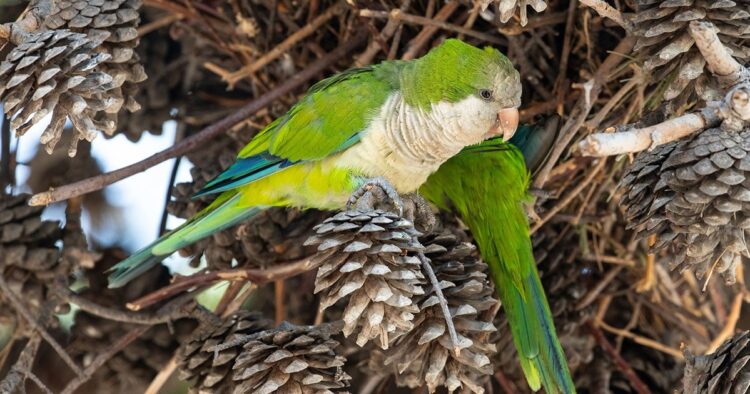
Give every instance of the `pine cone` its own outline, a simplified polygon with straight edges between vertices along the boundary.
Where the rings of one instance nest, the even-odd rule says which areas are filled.
[[[460,354],[456,354],[448,332],[444,316],[434,291],[431,286],[419,302],[420,310],[413,321],[414,329],[398,339],[387,353],[383,362],[397,369],[396,380],[399,385],[414,388],[426,385],[431,394],[440,386],[444,386],[451,392],[458,390],[483,393],[483,382],[493,371],[490,359],[496,348],[490,341],[490,333],[496,331],[492,321],[499,302],[493,298],[494,289],[486,274],[487,266],[477,259],[476,248],[471,244],[459,241],[455,234],[446,232],[440,235],[428,237],[425,241],[425,254],[430,258],[453,317],[459,341]],[[378,369],[378,365],[371,365],[371,369]]]
[[[255,334],[272,326],[272,322],[264,318],[259,314],[241,310],[228,318],[219,327],[208,327],[200,328],[187,343],[181,347],[179,357],[180,379],[191,382],[191,392],[208,393],[226,393],[233,384],[230,374],[235,364],[244,342],[235,343],[239,337]],[[226,343],[234,343],[234,345],[218,351],[212,350],[215,346]]]
[[[96,50],[110,56],[96,70],[111,75],[113,88],[110,94],[119,105],[97,115],[97,120],[112,127],[106,135],[111,135],[117,128],[118,113],[121,106],[131,112],[137,111],[141,107],[135,99],[138,83],[143,82],[147,77],[144,69],[134,48],[138,45],[138,34],[137,30],[140,20],[139,10],[141,6],[141,0],[64,0],[53,3],[50,15],[44,22],[49,29],[59,29],[64,28],[85,34],[91,38],[95,37],[102,42]]]
[[[527,7],[531,6],[536,12],[542,12],[547,8],[547,4],[545,0],[479,0],[482,8],[482,9],[486,9],[489,5],[493,3],[495,4],[502,23],[506,23],[515,15],[517,10],[519,11],[520,25],[525,26],[528,20],[527,13]]]
[[[347,387],[351,378],[341,369],[347,360],[335,352],[340,343],[330,337],[339,331],[330,325],[318,326],[296,326],[283,322],[280,328],[259,333],[251,340],[244,344],[243,349],[237,357],[233,369],[234,393],[255,393],[262,394],[275,392],[308,393],[330,392]]]
[[[42,220],[40,215],[45,207],[32,207],[27,205],[28,195],[9,196],[4,194],[0,194],[0,262],[0,273],[8,283],[15,293],[23,296],[25,302],[32,307],[39,307],[46,298],[47,286],[60,276],[65,277],[70,273],[63,266],[58,263],[61,253],[55,243],[62,241],[63,234],[59,222]],[[9,306],[0,293],[0,313],[4,314],[15,310]]]
[[[112,94],[114,78],[109,74],[95,69],[111,56],[105,53],[94,53],[95,48],[101,43],[97,39],[66,30],[58,30],[26,34],[23,42],[12,50],[0,65],[0,99],[4,104],[4,110],[9,117],[14,117],[12,125],[18,135],[22,135],[47,115],[52,114],[52,120],[40,139],[50,153],[61,138],[66,119],[70,119],[77,134],[72,140],[67,152],[71,156],[75,156],[78,140],[85,139],[91,142],[99,129],[112,134],[115,129],[115,125],[97,120],[96,115],[101,111],[117,111],[121,103]]]
[[[746,393],[750,388],[750,367],[747,363],[750,359],[750,331],[744,331],[723,343],[714,353],[702,356],[693,356],[687,352],[686,357],[687,364],[685,368],[683,383],[683,393],[687,394],[718,393]]]
[[[750,58],[750,46],[745,43],[749,36],[750,16],[750,0],[725,1],[697,0],[676,1],[668,0],[638,0],[639,9],[633,20],[636,26],[635,34],[639,37],[634,50],[644,61],[645,70],[654,73],[650,80],[657,84],[667,83],[663,96],[666,101],[675,100],[669,112],[674,112],[694,97],[697,89],[704,100],[711,97],[709,75],[704,70],[706,62],[694,42],[688,31],[688,26],[691,21],[700,20],[713,23],[719,31],[719,36],[723,43],[741,63],[746,63]]]
[[[653,248],[656,252],[670,245],[674,253],[673,268],[694,270],[699,279],[711,270],[721,273],[728,284],[736,282],[736,267],[741,261],[741,255],[748,256],[745,229],[750,228],[750,217],[744,214],[750,207],[750,181],[745,174],[750,168],[750,130],[735,134],[717,128],[707,130],[696,135],[691,139],[670,143],[652,152],[643,152],[621,182],[627,194],[624,200],[631,227],[635,228],[640,236],[655,234],[658,238]]]
[[[321,293],[320,307],[324,310],[346,297],[350,298],[343,314],[344,325],[343,333],[347,337],[358,329],[357,345],[364,346],[369,340],[376,340],[379,347],[387,349],[394,339],[412,329],[414,316],[419,310],[414,296],[424,295],[420,260],[416,256],[406,254],[424,249],[416,240],[417,233],[412,224],[395,214],[379,210],[367,212],[353,211],[342,212],[326,220],[315,228],[316,234],[304,243],[317,246],[318,252],[333,254],[317,271],[315,293]]]

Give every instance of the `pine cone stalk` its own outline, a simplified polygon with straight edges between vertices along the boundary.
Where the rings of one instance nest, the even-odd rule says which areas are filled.
[[[494,290],[487,276],[487,266],[478,260],[476,249],[472,244],[459,241],[456,235],[447,232],[427,239],[425,253],[431,260],[443,293],[447,301],[458,335],[458,343],[454,344],[450,337],[447,325],[434,288],[430,287],[419,301],[420,309],[414,320],[414,329],[398,339],[384,357],[383,362],[396,370],[396,380],[399,385],[415,388],[426,385],[430,393],[435,392],[439,386],[444,386],[451,392],[461,389],[471,392],[480,393],[484,392],[482,380],[494,372],[490,361],[495,349],[494,344],[490,343],[490,334],[497,330],[492,322],[499,303],[493,298]],[[460,349],[454,353],[454,346]]]

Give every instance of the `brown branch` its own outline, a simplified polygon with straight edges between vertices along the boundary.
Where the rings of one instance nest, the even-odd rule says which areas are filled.
[[[35,332],[28,340],[23,350],[14,364],[0,383],[0,393],[7,393],[24,392],[24,390],[18,390],[24,386],[25,378],[29,377],[32,368],[41,342],[41,338],[39,334]],[[47,389],[42,383],[39,388]]]
[[[102,352],[97,355],[93,360],[85,369],[81,375],[71,380],[61,392],[61,394],[72,394],[83,384],[87,382],[96,372],[100,368],[116,354],[122,350],[144,333],[152,327],[148,326],[142,326],[132,329],[131,331],[124,335]]]
[[[58,354],[65,363],[80,377],[83,373],[82,369],[78,365],[68,354],[64,349],[37,320],[26,306],[10,287],[4,277],[0,274],[0,290],[10,302],[14,308],[27,322]]]
[[[577,185],[573,190],[569,192],[563,200],[556,204],[553,208],[546,212],[543,218],[534,224],[530,231],[532,235],[537,232],[540,228],[560,211],[578,197],[581,193],[594,179],[604,167],[607,159],[603,159],[592,169],[591,169],[584,180]]]
[[[355,58],[355,66],[360,67],[370,64],[379,50],[382,48],[379,42],[385,42],[393,36],[401,25],[401,23],[394,19],[389,19],[382,31],[370,42],[365,50]],[[409,7],[412,0],[404,0],[399,10],[406,11]]]
[[[718,31],[714,25],[709,22],[701,21],[692,21],[689,25],[689,32],[695,41],[696,45],[705,59],[709,70],[714,74],[720,77],[728,77],[734,81],[734,83],[738,82],[743,73],[747,76],[747,72],[743,66],[738,62],[734,58],[720,40],[717,33]]]
[[[730,338],[735,332],[736,327],[740,317],[744,294],[741,292],[735,295],[726,323],[719,333],[711,342],[705,352],[705,354],[709,354],[715,352],[723,342]]]
[[[631,33],[634,29],[633,23],[625,17],[623,15],[620,11],[614,8],[602,0],[580,0],[581,3],[593,9],[602,17],[612,20],[629,33]]]
[[[708,127],[718,126],[720,120],[719,113],[714,110],[705,110],[700,113],[693,113],[674,118],[653,126],[620,132],[596,133],[590,135],[583,140],[578,145],[581,153],[586,156],[597,156],[601,157],[642,151],[648,149],[652,149],[658,146],[684,137]],[[614,127],[609,130],[614,132]]]
[[[124,323],[128,323],[142,325],[153,325],[167,323],[177,319],[193,316],[192,311],[185,310],[181,308],[176,309],[170,313],[156,313],[152,314],[148,313],[138,313],[130,311],[125,311],[108,308],[98,304],[82,296],[76,294],[66,287],[58,286],[55,289],[56,293],[65,301],[76,305],[82,310],[88,313],[105,319]]]
[[[601,330],[591,321],[586,324],[596,341],[610,356],[616,365],[620,370],[629,380],[633,389],[640,394],[649,394],[651,393],[649,389],[632,368],[621,356],[609,342],[606,338]]]
[[[545,166],[541,169],[534,182],[533,186],[540,189],[544,186],[552,169],[556,164],[558,160],[566,151],[568,146],[584,123],[593,106],[593,104],[598,98],[604,85],[608,79],[611,72],[624,59],[626,59],[625,55],[631,52],[635,44],[636,40],[634,36],[626,36],[616,47],[597,70],[593,78],[587,83],[588,89],[583,92],[576,105],[576,107],[568,120],[560,130],[560,136],[553,149]]]
[[[231,90],[236,83],[259,70],[288,51],[292,47],[300,41],[319,30],[327,21],[344,11],[347,2],[338,2],[323,13],[301,28],[289,36],[283,41],[265,54],[253,63],[243,67],[223,77]]]
[[[251,269],[239,269],[220,271],[204,272],[177,279],[173,283],[127,304],[128,309],[137,311],[177,294],[195,287],[202,288],[209,286],[219,281],[250,281],[256,284],[263,284],[291,277],[316,268],[323,263],[330,253],[324,253],[306,257],[290,263],[276,266],[267,270]]]
[[[402,57],[402,60],[410,60],[416,58],[417,56],[423,49],[432,36],[437,32],[438,27],[433,25],[425,26],[409,43],[408,47]],[[441,22],[446,20],[457,10],[460,5],[458,1],[453,0],[446,3],[431,19],[437,22]]]
[[[46,205],[99,190],[111,184],[146,170],[162,162],[185,154],[201,147],[214,138],[291,91],[302,85],[323,71],[350,51],[362,44],[366,39],[366,34],[360,33],[323,57],[310,64],[307,68],[292,77],[274,89],[252,101],[227,117],[202,129],[199,133],[183,140],[167,149],[138,162],[114,171],[102,174],[41,193],[35,194],[28,203],[33,206]]]
[[[399,9],[395,9],[391,11],[380,11],[367,9],[359,10],[359,16],[370,18],[376,18],[394,20],[419,25],[436,27],[443,30],[450,31],[472,37],[491,43],[501,45],[506,43],[496,36],[484,33],[478,32],[474,30],[455,25],[442,21],[420,16],[409,14],[404,12]]]

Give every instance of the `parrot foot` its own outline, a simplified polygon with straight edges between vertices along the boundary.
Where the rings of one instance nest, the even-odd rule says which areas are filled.
[[[399,216],[403,216],[404,210],[404,203],[394,187],[384,178],[380,177],[376,177],[368,180],[358,189],[351,195],[346,205],[346,209],[356,209],[365,211],[374,209],[378,206],[387,203],[391,205],[395,209]]]
[[[422,196],[417,193],[411,193],[403,196],[404,208],[404,218],[412,222],[417,230],[424,234],[430,234],[437,226],[437,219],[433,212],[431,207],[427,201]]]

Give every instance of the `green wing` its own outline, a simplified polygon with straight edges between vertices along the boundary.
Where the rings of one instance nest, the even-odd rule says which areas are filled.
[[[396,88],[390,73],[398,72],[397,64],[386,64],[349,70],[321,81],[311,87],[307,94],[283,116],[277,119],[266,127],[241,150],[235,163],[205,186],[196,196],[226,191],[258,180],[299,162],[319,160],[332,154],[346,149],[359,141],[361,132],[365,130],[371,119],[378,114],[385,100]]]
[[[333,153],[346,149],[359,140],[359,133],[365,129],[371,119],[377,115],[389,95],[396,89],[391,78],[384,78],[383,69],[386,65],[352,69],[321,81],[311,87],[307,94],[285,115],[260,132],[239,154],[238,158],[247,158],[258,154],[267,153],[293,162],[300,161],[319,160]]]

